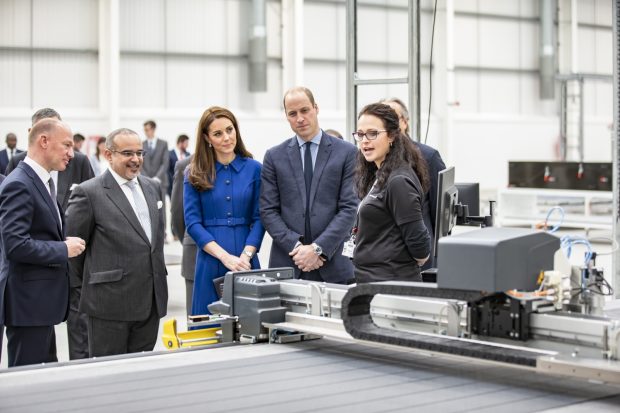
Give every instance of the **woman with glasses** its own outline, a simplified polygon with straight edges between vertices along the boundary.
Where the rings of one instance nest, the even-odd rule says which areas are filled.
[[[219,299],[212,280],[224,275],[228,271],[240,271],[261,268],[256,254],[263,239],[264,229],[260,221],[259,204],[261,166],[245,148],[235,116],[227,109],[214,106],[205,110],[199,122],[194,156],[185,173],[184,186],[184,210],[186,230],[196,243],[198,248],[192,306],[192,315],[208,314],[207,305]]]
[[[357,132],[352,133],[359,147],[355,183],[361,201],[353,231],[355,246],[353,261],[357,283],[394,280],[409,281],[421,281],[420,266],[424,264],[429,256],[429,235],[423,220],[422,209],[422,201],[429,184],[429,179],[426,165],[416,147],[408,143],[408,138],[400,132],[398,115],[390,106],[378,103],[368,105],[362,109],[358,117]]]

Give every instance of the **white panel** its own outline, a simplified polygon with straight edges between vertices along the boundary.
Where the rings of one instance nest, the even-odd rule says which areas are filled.
[[[578,54],[579,58],[578,65],[580,73],[592,73],[596,71],[596,53],[597,47],[595,45],[596,38],[594,29],[588,28],[580,28],[578,31]]]
[[[519,23],[511,21],[498,21],[485,19],[481,19],[479,23],[480,37],[480,65],[484,67],[519,68],[519,58],[518,54],[515,50],[519,43]]]
[[[212,1],[208,3],[202,0],[169,0],[165,2],[166,36],[166,47],[167,51],[182,52],[204,53],[208,50],[214,53],[223,53],[226,46],[224,32],[225,22],[224,5],[221,0]]]
[[[339,4],[337,8],[337,34],[336,39],[338,47],[337,48],[337,56],[339,60],[346,61],[347,50],[346,37],[347,32],[346,21],[346,8],[343,4]]]
[[[510,114],[519,112],[519,76],[514,74],[496,73],[480,73],[479,86],[480,112],[497,113],[501,113]]]
[[[606,25],[611,27],[612,23],[613,4],[613,0],[596,0],[595,7],[595,20],[596,24],[602,25]]]
[[[388,10],[386,16],[388,24],[379,31],[387,31],[386,49],[388,62],[392,62],[407,63],[408,59],[408,13],[398,10]],[[421,48],[420,52],[421,56],[421,62],[428,61],[428,53],[430,42],[430,28],[424,26],[428,18],[424,14],[421,18]]]
[[[596,67],[595,69],[596,73],[605,74],[613,74],[613,40],[612,31],[596,30],[595,34],[596,60]]]
[[[120,106],[124,108],[133,108],[137,107],[154,108],[161,108],[165,106],[165,92],[164,88],[165,76],[165,66],[163,58],[159,57],[127,56],[121,56],[120,67]]]
[[[33,89],[33,107],[91,108],[96,108],[98,104],[98,60],[96,54],[56,53],[36,53],[33,58],[33,71],[32,75]]]
[[[347,88],[339,75],[339,68],[340,64],[328,63],[324,63],[314,64],[310,63],[305,65],[305,72],[304,74],[305,86],[312,90],[321,110],[337,110],[339,97],[338,91]]]
[[[609,117],[610,126],[611,125],[613,117],[613,102],[614,96],[612,83],[604,83],[598,82],[595,86],[596,90],[597,108],[597,116],[602,116]]]
[[[366,8],[358,7],[358,60],[363,61],[386,62],[387,58],[387,46],[388,42],[393,40],[387,38],[387,34],[385,30],[379,30],[379,28],[385,28],[389,23],[386,11],[375,8]]]
[[[521,21],[520,24],[520,35],[519,39],[520,55],[520,63],[519,67],[522,69],[539,69],[539,26],[537,23]]]
[[[2,51],[0,54],[0,89],[3,93],[0,93],[0,107],[10,108],[21,107],[31,107],[31,85],[30,80],[31,76],[30,53],[24,52]]]
[[[338,57],[338,44],[336,40],[338,32],[337,9],[335,5],[323,4],[316,4],[306,3],[304,7],[304,57],[317,58],[334,59]],[[360,42],[358,51],[363,49]]]
[[[584,100],[584,113],[586,117],[593,116],[597,115],[597,96],[596,83],[592,81],[585,81],[584,84],[583,98]],[[576,124],[578,118],[578,111],[576,111],[574,119]]]
[[[577,0],[577,8],[578,22],[583,23],[595,23],[596,18],[595,15],[595,0]]]
[[[455,74],[455,98],[459,105],[454,107],[456,112],[464,112],[473,113],[478,112],[479,108],[478,95],[478,77],[478,73],[471,71],[457,71]]]
[[[454,8],[456,12],[462,11],[465,12],[477,12],[478,10],[478,0],[457,0],[459,1],[454,1]]]
[[[31,22],[31,15],[30,2],[19,0],[2,0],[0,3],[0,46],[26,47],[30,46],[31,38],[30,34]]]
[[[479,58],[478,35],[478,22],[476,18],[455,16],[454,33],[454,57],[455,65],[459,66],[477,66]]]
[[[173,108],[202,107],[209,101],[208,105],[226,105],[225,97],[225,88],[227,75],[225,61],[221,59],[208,59],[197,57],[196,58],[168,59],[166,75],[167,97],[167,106]]]
[[[545,115],[554,116],[555,112],[548,113],[544,113],[550,109],[548,109],[549,105],[544,105],[540,98],[540,82],[538,74],[523,73],[519,75],[520,87],[520,109],[519,113],[525,115]],[[559,94],[559,88],[557,88],[555,93]]]
[[[281,2],[268,2],[267,5],[266,19],[267,31],[267,55],[270,57],[276,57],[280,58],[282,53],[282,33],[281,26],[282,28],[281,13]],[[243,28],[235,28],[239,30]],[[236,29],[231,27],[232,30]]]
[[[479,8],[479,12],[483,13],[504,15],[515,16],[519,16],[519,1],[511,0],[478,0]]]
[[[281,110],[281,104],[283,92],[281,89],[282,68],[280,62],[269,62],[267,69],[267,92],[254,93],[249,91],[248,82],[248,64],[246,59],[238,60],[235,59],[228,62],[226,68],[227,74],[224,93],[224,97],[227,101],[229,107],[239,108],[250,111],[277,110]]]
[[[520,0],[520,15],[523,17],[539,17],[540,13],[539,8],[539,0]]]
[[[98,0],[33,0],[33,45],[36,47],[94,49],[98,47]]]
[[[120,50],[164,51],[165,42],[164,0],[132,0],[130,1],[119,1],[120,26]]]

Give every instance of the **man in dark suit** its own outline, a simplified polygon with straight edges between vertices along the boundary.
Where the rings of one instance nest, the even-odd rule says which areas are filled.
[[[92,357],[153,350],[156,341],[160,318],[166,315],[168,294],[164,253],[164,210],[159,188],[154,181],[139,174],[144,154],[139,136],[129,129],[118,129],[108,134],[105,155],[111,168],[101,175],[74,188],[66,215],[68,224],[67,233],[84,239],[88,247],[87,254],[70,261],[71,276],[82,281],[82,288],[79,311],[88,314],[88,332],[89,352]]]
[[[14,366],[57,361],[54,325],[66,320],[69,302],[68,259],[83,253],[85,246],[84,240],[74,237],[64,238],[65,223],[62,209],[56,200],[55,186],[49,172],[53,170],[64,170],[73,156],[73,144],[71,129],[60,120],[44,119],[34,124],[29,134],[28,155],[4,181],[0,187],[0,320],[5,325],[8,341],[8,366]]]
[[[169,151],[168,181],[168,196],[171,197],[173,181],[175,170],[175,166],[178,161],[187,158],[190,154],[187,149],[189,142],[189,137],[183,134],[178,136],[176,144],[176,148]]]
[[[144,158],[142,168],[142,174],[154,179],[160,185],[161,195],[165,211],[165,196],[168,191],[168,170],[169,160],[168,145],[165,140],[159,139],[155,136],[156,124],[153,120],[148,120],[143,125],[146,139],[143,143],[143,148],[146,152]],[[166,223],[164,221],[164,231],[166,227]]]
[[[0,151],[0,173],[4,173],[10,160],[16,155],[23,152],[23,151],[16,148],[17,142],[17,136],[13,133],[8,133],[6,136],[6,148]]]
[[[423,200],[423,219],[430,236],[430,241],[431,251],[433,251],[433,246],[435,230],[435,224],[437,204],[438,176],[440,171],[446,168],[439,152],[435,149],[428,145],[412,140],[412,141],[419,149],[424,159],[427,163],[430,180],[430,187]],[[401,132],[409,136],[410,129],[409,124],[409,114],[404,102],[397,98],[392,98],[381,101],[394,109],[399,118]],[[430,268],[435,267],[434,257],[432,254],[422,268],[424,270]]]
[[[336,283],[346,283],[354,278],[352,262],[342,254],[343,244],[349,237],[354,222],[358,200],[354,193],[353,178],[357,149],[351,144],[328,135],[320,129],[317,117],[319,109],[310,90],[303,87],[297,87],[285,92],[284,103],[286,117],[295,136],[268,150],[265,156],[261,180],[260,210],[262,222],[273,240],[269,263],[270,267],[296,267],[296,276],[303,279]]]
[[[179,237],[183,247],[181,267],[181,276],[185,279],[186,293],[186,311],[188,315],[191,313],[192,299],[196,263],[197,247],[194,241],[186,231],[184,216],[183,190],[184,174],[186,167],[190,164],[192,157],[190,156],[176,163],[171,196],[171,224],[174,234],[184,234]]]
[[[88,349],[87,316],[78,312],[79,298],[81,285],[70,279],[70,307],[67,319],[67,329],[69,352],[70,360],[89,358]],[[72,188],[77,185],[94,177],[94,173],[90,162],[84,154],[74,151],[74,156],[63,171],[52,171],[51,175],[56,185],[57,191],[57,200],[61,204],[63,211],[66,211]],[[58,112],[50,108],[42,108],[34,113],[32,117],[32,125],[42,119],[51,119],[62,120]],[[6,169],[7,176],[26,156],[26,152],[13,156]],[[75,134],[72,140],[75,144]]]

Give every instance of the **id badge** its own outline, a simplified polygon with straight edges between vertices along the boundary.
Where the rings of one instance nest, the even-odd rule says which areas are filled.
[[[351,259],[352,259],[354,255],[355,245],[354,241],[350,240],[344,242],[343,250],[342,251],[342,255]]]

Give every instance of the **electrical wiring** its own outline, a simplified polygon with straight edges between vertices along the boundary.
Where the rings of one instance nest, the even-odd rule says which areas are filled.
[[[587,238],[590,243],[595,242],[599,242],[604,241],[609,242],[612,244],[612,248],[610,251],[601,253],[602,252],[597,252],[597,255],[610,255],[617,251],[620,247],[620,246],[616,240],[612,238],[608,237],[590,237],[592,238]]]
[[[430,118],[432,98],[432,68],[433,56],[434,36],[436,16],[437,6],[437,0],[435,0],[433,15],[433,19],[431,37],[430,53],[429,72],[429,96],[428,111],[426,132],[424,142],[425,145],[427,142],[428,135],[430,124]]]
[[[549,230],[546,232],[552,233],[556,232],[561,226],[563,223],[565,215],[565,212],[563,208],[559,206],[553,206],[548,212],[545,219],[544,224],[544,228],[548,228],[548,223],[551,216],[554,211],[559,211],[560,213],[560,219],[558,224],[557,224]]]

